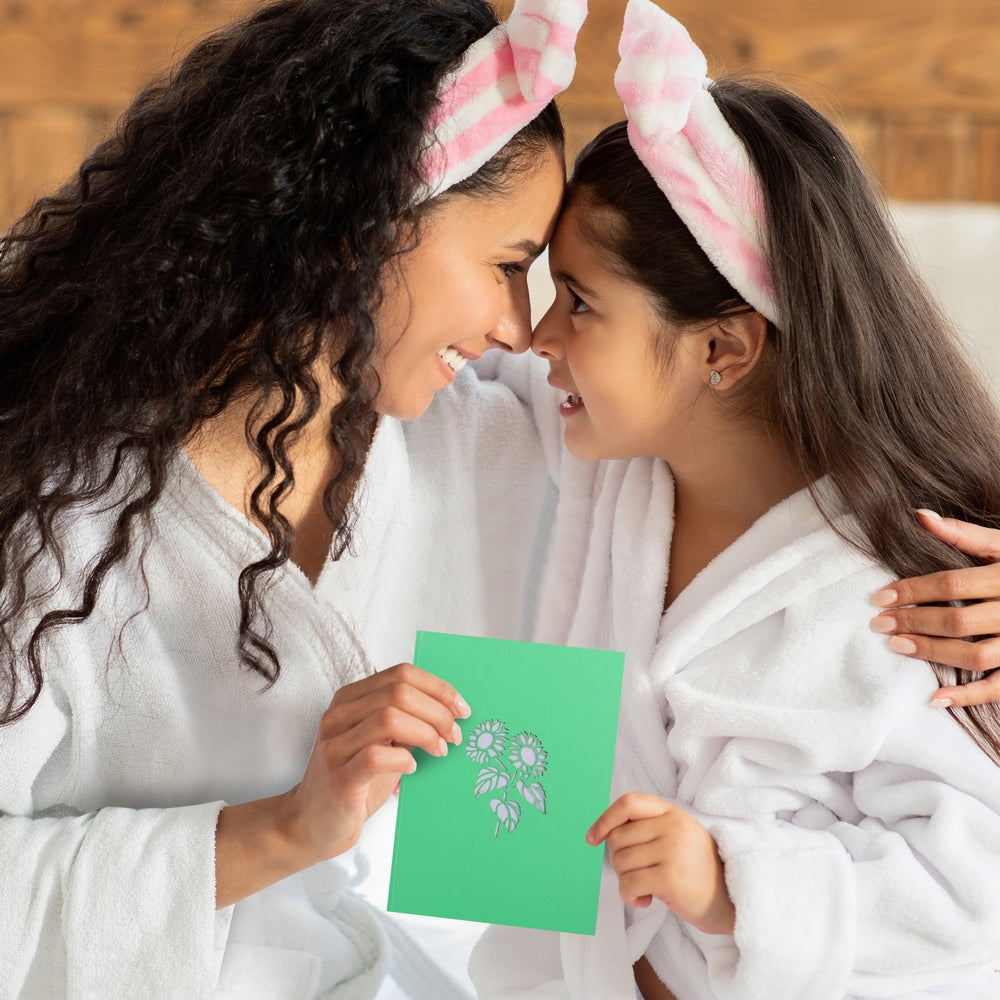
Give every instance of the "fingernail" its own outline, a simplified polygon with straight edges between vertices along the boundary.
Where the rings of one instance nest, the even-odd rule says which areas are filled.
[[[917,648],[915,643],[911,640],[903,637],[893,636],[889,641],[888,645],[891,650],[900,654],[909,655],[915,653]]]
[[[456,746],[461,744],[463,739],[462,731],[458,725],[454,722],[451,732],[451,742]]]
[[[896,619],[887,615],[879,615],[871,620],[870,625],[870,629],[874,632],[881,634],[888,634],[894,632],[896,628]]]
[[[459,716],[463,718],[468,718],[471,714],[471,709],[467,702],[459,695],[457,695],[455,703]]]
[[[917,508],[915,513],[924,515],[935,520],[942,520],[941,515],[931,509]]]
[[[898,603],[899,596],[897,590],[890,588],[886,588],[879,591],[873,596],[872,601],[875,606],[882,607],[886,607],[893,606]]]
[[[931,708],[939,709],[945,709],[951,706],[953,703],[951,699],[946,697],[944,698],[935,698],[930,701]]]
[[[438,748],[438,756],[446,756],[448,752],[448,745],[444,739],[439,739]]]

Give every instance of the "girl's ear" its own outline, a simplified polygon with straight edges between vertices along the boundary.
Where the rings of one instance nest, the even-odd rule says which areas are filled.
[[[719,390],[731,387],[753,371],[761,357],[767,338],[767,320],[759,313],[753,310],[725,314],[703,334],[705,346],[706,382]]]

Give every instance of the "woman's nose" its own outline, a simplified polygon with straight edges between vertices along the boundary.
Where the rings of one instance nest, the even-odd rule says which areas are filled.
[[[526,279],[522,278],[509,283],[506,289],[505,299],[498,322],[487,338],[492,346],[514,354],[524,353],[529,347],[531,342],[531,314],[527,283]]]

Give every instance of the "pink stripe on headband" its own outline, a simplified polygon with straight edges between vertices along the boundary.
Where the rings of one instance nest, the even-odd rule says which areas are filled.
[[[619,51],[621,59],[614,80],[629,119],[628,132],[632,148],[713,264],[749,304],[773,323],[780,324],[773,283],[764,244],[765,214],[761,185],[744,146],[729,126],[708,90],[707,61],[682,25],[649,0],[628,0]]]
[[[587,0],[517,0],[509,19],[469,47],[458,69],[444,81],[439,94],[439,106],[429,129],[429,145],[422,160],[426,186],[420,200],[428,199],[472,175],[570,84],[575,70],[575,40],[587,13]]]

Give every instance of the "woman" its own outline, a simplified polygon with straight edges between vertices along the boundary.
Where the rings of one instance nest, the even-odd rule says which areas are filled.
[[[346,874],[334,863],[414,761],[410,746],[444,754],[468,708],[449,686],[405,663],[373,676],[345,615],[323,596],[322,571],[331,551],[348,562],[357,517],[370,495],[357,489],[367,456],[386,451],[375,432],[381,413],[406,419],[419,415],[465,360],[493,346],[523,350],[529,333],[524,272],[549,236],[563,188],[562,130],[550,97],[567,82],[583,3],[525,3],[508,30],[480,0],[280,0],[197,46],[163,81],[145,90],[67,188],[35,205],[0,245],[0,641],[3,653],[0,746],[1,869],[0,976],[9,996],[371,996],[389,969],[384,927],[374,912],[344,890]],[[533,56],[523,25],[540,17],[563,29],[561,51],[536,50],[517,95],[496,67]],[[457,996],[456,986],[417,966],[408,969],[413,991]],[[468,110],[484,100],[494,109],[486,129]],[[406,980],[405,941],[392,970]],[[475,625],[490,617],[482,606],[468,614]],[[514,558],[500,568],[523,574]]]

